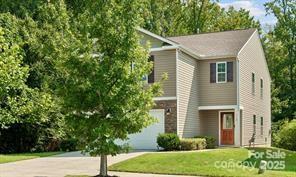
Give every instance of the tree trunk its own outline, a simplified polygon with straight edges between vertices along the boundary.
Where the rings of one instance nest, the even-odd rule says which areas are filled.
[[[103,177],[107,176],[107,155],[101,155],[100,164],[100,176],[105,176]]]

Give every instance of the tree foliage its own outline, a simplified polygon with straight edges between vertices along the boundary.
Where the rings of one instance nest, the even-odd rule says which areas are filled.
[[[203,0],[125,0],[121,1],[111,0],[92,1],[68,0],[32,0],[24,1],[20,0],[10,1],[0,0],[0,119],[1,135],[8,137],[15,133],[14,129],[23,130],[25,136],[37,135],[35,140],[30,140],[31,144],[58,138],[63,136],[64,122],[64,116],[66,114],[69,127],[76,135],[85,151],[94,156],[102,155],[104,176],[106,172],[106,154],[115,155],[126,148],[115,143],[117,139],[126,140],[128,134],[139,132],[144,127],[149,125],[154,120],[149,115],[149,111],[153,106],[153,97],[160,94],[161,83],[156,83],[148,86],[143,83],[143,77],[151,71],[152,63],[148,62],[148,55],[147,46],[140,46],[137,28],[142,27],[157,34],[164,36],[186,35],[199,33],[250,28],[260,28],[260,24],[244,9],[236,10],[232,7],[225,9],[220,7],[217,1]],[[295,3],[291,0],[274,0],[266,4],[267,11],[275,15],[278,21],[273,30],[264,37],[264,45],[273,81],[272,90],[272,109],[275,121],[286,117],[295,118],[296,103],[295,80],[295,52]],[[0,144],[6,139],[1,136]],[[19,136],[22,141],[26,137]],[[24,150],[32,150],[29,146]]]
[[[49,47],[50,43],[45,36],[50,36],[51,40],[56,40],[54,34],[50,34],[48,30],[41,28],[45,23],[38,21],[39,15],[42,14],[42,5],[34,10],[34,16],[31,17],[27,15],[33,13],[30,9],[26,9],[22,1],[18,1],[13,4],[8,2],[1,4],[0,22],[2,34],[1,35],[1,58],[0,62],[2,63],[1,68],[1,116],[0,120],[1,144],[9,144],[10,148],[1,148],[1,152],[18,152],[32,150],[36,149],[36,145],[41,146],[44,142],[46,147],[51,140],[55,141],[63,136],[63,126],[64,122],[60,107],[58,98],[53,93],[51,85],[49,82],[55,73],[52,59],[55,59],[55,53],[51,52]],[[27,139],[27,142],[35,142],[25,146],[22,143],[11,140],[16,132],[12,131],[16,127],[25,132],[18,131],[17,137],[21,139]],[[20,9],[14,8],[10,5],[19,5]],[[47,148],[42,146],[40,149],[46,150]],[[32,139],[29,140],[24,136],[28,136]],[[30,136],[31,133],[37,136]],[[8,14],[3,12],[9,11]]]
[[[154,104],[152,98],[160,93],[160,83],[145,86],[143,80],[143,76],[149,74],[153,63],[148,62],[148,53],[147,49],[140,45],[137,29],[141,21],[140,16],[142,5],[141,1],[110,1],[87,1],[85,6],[83,12],[77,14],[75,2],[71,4],[75,20],[69,20],[70,16],[67,11],[64,4],[58,6],[50,5],[66,15],[62,22],[66,25],[63,30],[55,32],[55,38],[59,38],[61,42],[57,51],[58,61],[54,59],[58,77],[56,78],[57,90],[58,95],[63,98],[63,107],[67,115],[69,123],[73,126],[74,132],[79,140],[83,150],[93,156],[101,156],[101,174],[106,176],[107,170],[106,158],[109,154],[114,155],[126,149],[126,146],[121,146],[116,143],[117,139],[126,140],[129,134],[139,132],[142,128],[147,126],[155,120],[149,115],[149,111]],[[70,29],[64,30],[66,26]],[[49,15],[49,19],[54,15]]]
[[[266,4],[267,13],[271,13],[277,18],[277,22],[273,30],[269,32],[266,36],[266,40],[265,45],[268,61],[273,81],[273,105],[273,111],[274,121],[286,118],[292,119],[296,117],[296,91],[295,93],[296,85],[296,18],[296,3],[292,0],[274,0]]]
[[[41,92],[37,89],[30,88],[26,85],[26,81],[28,77],[29,70],[28,66],[22,64],[22,53],[20,49],[20,46],[12,41],[8,41],[5,35],[3,28],[0,28],[0,51],[1,49],[0,58],[0,97],[1,101],[0,103],[1,107],[0,112],[0,122],[1,128],[5,128],[11,124],[19,122],[31,122],[38,121],[42,122],[46,120],[47,112],[47,108],[51,106],[52,100],[50,95]]]
[[[217,1],[203,0],[190,0],[186,1],[174,0],[173,1],[167,0],[162,1],[156,0],[145,0],[145,7],[142,16],[144,20],[142,26],[146,29],[162,36],[171,36],[182,35],[195,34],[205,32],[213,32],[229,30],[252,28],[260,28],[260,23],[253,18],[247,10],[244,9],[236,10],[232,7],[226,10],[218,5]]]

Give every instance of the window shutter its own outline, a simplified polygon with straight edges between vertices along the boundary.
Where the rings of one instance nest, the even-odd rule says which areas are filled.
[[[227,82],[233,82],[233,62],[227,62]]]
[[[151,62],[152,60],[153,64],[152,71],[151,72],[148,76],[148,83],[154,83],[154,56],[152,55],[150,56],[148,61]]]
[[[210,63],[210,83],[216,83],[216,63]]]

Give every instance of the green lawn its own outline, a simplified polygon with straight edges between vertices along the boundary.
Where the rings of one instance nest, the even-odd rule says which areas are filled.
[[[3,163],[5,163],[17,161],[30,159],[42,157],[46,157],[59,154],[64,153],[62,152],[43,152],[39,153],[28,153],[12,154],[4,154],[6,155],[0,154],[0,164]]]
[[[257,175],[258,169],[256,168],[249,167],[251,163],[257,167],[260,159],[248,158],[248,149],[242,148],[229,148],[227,149],[219,149],[211,151],[203,152],[171,153],[151,153],[147,154],[115,164],[109,167],[109,170],[146,173],[172,174],[187,175],[217,176],[236,176],[240,177],[242,176],[279,177],[279,176],[283,177],[296,176],[296,153],[291,151],[283,151],[288,155],[284,160],[286,168],[281,171],[269,170],[263,175]],[[261,152],[266,150],[266,148],[255,148],[256,152]],[[278,149],[270,148],[268,150],[276,151]],[[233,162],[239,165],[232,166]],[[266,160],[266,157],[262,158]]]

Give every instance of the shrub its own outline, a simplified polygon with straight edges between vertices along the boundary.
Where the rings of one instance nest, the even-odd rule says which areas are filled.
[[[157,138],[157,143],[159,147],[163,148],[163,149],[168,151],[171,150],[178,150],[180,145],[180,140],[177,134],[169,133],[165,133],[163,134],[159,134]]]
[[[216,147],[216,138],[215,138],[211,136],[197,136],[194,138],[205,138],[206,140],[206,149],[212,149]]]
[[[275,145],[278,147],[290,150],[296,151],[296,120],[293,120],[289,122],[286,122],[281,126],[279,131],[275,136]]]
[[[271,145],[273,146],[277,146],[276,137],[281,128],[288,120],[287,120],[283,119],[285,120],[280,120],[276,122],[272,122],[271,127]]]
[[[181,139],[180,142],[181,150],[198,150],[205,149],[206,145],[206,139],[204,138],[184,138],[186,139]]]
[[[72,138],[65,140],[61,141],[60,145],[60,149],[63,151],[73,151],[77,150],[77,146],[78,142],[77,139]]]

